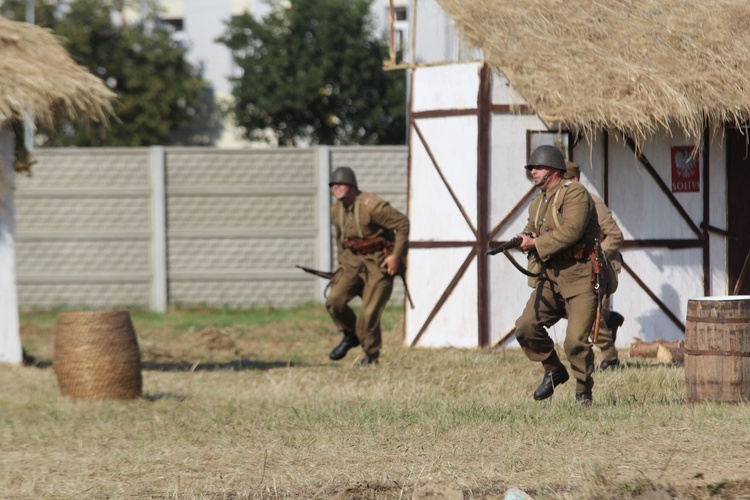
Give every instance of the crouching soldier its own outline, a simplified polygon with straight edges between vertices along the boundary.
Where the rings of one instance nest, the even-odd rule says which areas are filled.
[[[361,345],[365,356],[359,364],[364,366],[378,363],[382,343],[381,316],[392,292],[394,277],[399,273],[408,248],[409,222],[406,216],[374,194],[359,191],[355,174],[350,167],[339,167],[331,175],[329,185],[336,202],[330,207],[338,251],[338,265],[331,281],[331,288],[326,303],[326,307],[334,322],[343,335],[343,340],[328,354],[331,360],[340,360],[354,347]],[[363,299],[358,319],[348,303],[357,295]]]

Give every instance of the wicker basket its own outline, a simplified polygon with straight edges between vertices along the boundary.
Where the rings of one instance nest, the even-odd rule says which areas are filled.
[[[60,313],[57,317],[53,366],[62,394],[74,398],[97,399],[131,399],[139,397],[142,391],[142,381],[139,349],[134,329],[128,311],[87,311]]]

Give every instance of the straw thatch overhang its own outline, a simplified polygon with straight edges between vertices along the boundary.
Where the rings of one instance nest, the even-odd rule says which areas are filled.
[[[74,62],[55,36],[40,27],[0,17],[0,122],[16,118],[22,119],[30,112],[33,116],[34,122],[41,125],[50,126],[61,119],[88,119],[94,121],[105,121],[112,112],[112,101],[115,95],[100,79],[89,73],[87,69]]]
[[[563,126],[589,134],[598,129],[620,130],[640,143],[659,129],[676,127],[693,137],[700,137],[706,123],[744,122],[750,115],[750,2],[741,0],[438,0],[467,42],[481,49],[487,62],[508,77],[512,86],[551,127]]]

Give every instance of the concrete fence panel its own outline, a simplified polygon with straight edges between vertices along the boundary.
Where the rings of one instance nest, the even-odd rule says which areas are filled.
[[[197,305],[239,307],[286,307],[322,301],[325,281],[296,270],[295,264],[327,270],[336,262],[329,213],[328,175],[334,167],[347,164],[356,170],[361,188],[384,196],[399,210],[406,211],[407,147],[325,147],[302,149],[232,150],[157,147],[151,148],[93,148],[45,149],[36,151],[32,178],[19,177],[17,184],[17,277],[21,309],[64,307],[93,308],[136,306],[163,312],[169,305]],[[400,283],[394,292],[394,304],[404,300]]]

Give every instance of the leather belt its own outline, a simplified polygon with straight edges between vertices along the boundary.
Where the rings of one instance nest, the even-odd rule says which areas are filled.
[[[596,249],[594,245],[576,244],[557,253],[554,257],[556,259],[569,259],[582,260],[590,257],[595,254]]]

